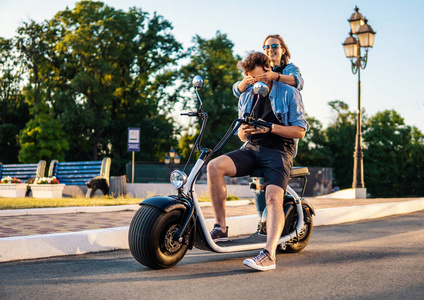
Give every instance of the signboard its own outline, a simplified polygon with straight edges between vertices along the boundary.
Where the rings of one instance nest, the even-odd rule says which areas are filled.
[[[128,128],[128,147],[127,151],[131,152],[131,151],[135,152],[139,152],[140,150],[140,128]]]
[[[128,144],[128,146],[127,151],[130,152],[139,152],[140,150],[139,144]]]

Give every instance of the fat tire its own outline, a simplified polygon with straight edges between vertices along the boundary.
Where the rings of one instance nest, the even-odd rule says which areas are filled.
[[[284,249],[279,245],[278,244],[277,251],[279,253],[297,253],[303,250],[307,245],[312,235],[313,229],[313,219],[312,214],[309,207],[305,205],[302,205],[303,212],[304,216],[304,220],[306,228],[306,233],[301,237],[299,241],[291,245],[287,245],[285,249]],[[297,224],[297,214],[296,212],[289,227],[292,232],[295,228]]]
[[[169,243],[169,237],[171,233],[179,228],[183,215],[182,210],[174,210],[166,212],[157,207],[146,205],[142,205],[134,216],[130,225],[128,234],[129,246],[132,255],[138,262],[152,269],[163,269],[171,267],[177,264],[184,256],[187,250],[188,246],[177,242]]]

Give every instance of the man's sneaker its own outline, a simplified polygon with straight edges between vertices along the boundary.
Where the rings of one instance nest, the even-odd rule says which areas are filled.
[[[228,241],[228,225],[226,228],[226,233],[222,232],[222,228],[217,224],[214,224],[214,227],[210,234],[214,242],[223,242]]]
[[[260,271],[264,271],[271,270],[276,268],[275,260],[272,259],[268,250],[264,249],[258,254],[258,255],[253,258],[249,259],[244,259],[243,264],[249,267]]]

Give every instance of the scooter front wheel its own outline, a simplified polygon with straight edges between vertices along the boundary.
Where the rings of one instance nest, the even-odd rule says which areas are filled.
[[[142,205],[133,218],[129,228],[129,247],[132,254],[137,261],[142,264],[153,269],[162,269],[171,267],[177,264],[183,257],[187,250],[187,245],[173,240],[175,233],[179,230],[183,214],[182,210],[174,210],[166,212],[156,207],[147,205]]]

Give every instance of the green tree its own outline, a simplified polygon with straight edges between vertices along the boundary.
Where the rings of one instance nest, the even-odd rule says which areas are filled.
[[[140,9],[132,8],[127,12],[117,10],[100,2],[88,1],[79,1],[74,9],[59,12],[50,23],[49,42],[53,50],[52,68],[53,78],[57,88],[52,96],[53,106],[67,133],[70,149],[67,154],[68,159],[90,159],[95,160],[106,155],[112,157],[113,173],[117,170],[123,171],[123,163],[130,158],[126,148],[127,127],[141,127],[141,150],[137,158],[144,160],[157,160],[162,158],[171,145],[176,143],[173,137],[174,131],[172,119],[168,115],[171,105],[175,100],[175,95],[169,93],[168,87],[172,86],[176,78],[172,68],[181,56],[182,47],[171,34],[172,24],[155,14],[151,17]]]
[[[20,87],[22,81],[20,65],[18,56],[12,40],[0,38],[0,142],[0,162],[5,163],[17,163],[19,147],[17,137],[20,130],[29,119],[29,111],[28,106],[25,102]]]
[[[24,22],[22,26],[17,29],[18,35],[16,46],[17,50],[19,50],[20,56],[23,65],[28,72],[29,76],[29,83],[27,87],[26,100],[34,107],[33,114],[36,115],[37,111],[38,104],[45,102],[40,100],[40,96],[43,82],[47,80],[48,76],[46,69],[46,65],[48,62],[48,46],[45,40],[45,33],[47,28],[45,23],[38,23],[32,20],[28,23]]]
[[[204,110],[208,113],[208,125],[204,135],[202,145],[209,148],[213,148],[225,133],[235,118],[237,118],[237,99],[232,92],[232,85],[237,81],[242,79],[242,75],[237,68],[237,63],[241,58],[233,53],[234,44],[227,38],[227,35],[217,31],[215,37],[208,40],[196,35],[193,40],[195,45],[189,50],[189,63],[181,68],[180,78],[182,82],[180,89],[180,97],[185,106],[197,109],[198,103],[187,99],[185,92],[188,90],[192,93],[191,85],[192,79],[195,75],[201,75],[204,79],[205,83],[203,89],[199,92],[202,98]],[[222,151],[223,153],[230,150],[240,147],[241,143],[237,137],[234,137]],[[197,122],[197,130],[200,130],[200,124]],[[182,153],[188,153],[183,148]]]
[[[419,183],[408,175],[406,170],[414,172],[419,170],[413,166],[416,161],[416,154],[419,158],[422,154],[422,144],[412,140],[412,131],[411,127],[404,124],[404,120],[398,113],[393,110],[387,110],[380,112],[368,120],[364,134],[364,143],[366,146],[366,155],[364,155],[364,178],[368,192],[374,196],[383,197],[397,197],[410,195],[415,192],[408,190],[411,186],[409,180]],[[415,136],[420,137],[416,131]]]
[[[307,120],[309,124],[310,128],[305,135],[303,139],[299,140],[297,156],[294,159],[294,165],[325,167],[331,167],[334,162],[333,157],[327,144],[327,138],[321,122],[315,118],[307,116]]]
[[[22,148],[19,154],[19,161],[23,163],[35,163],[40,160],[44,160],[48,161],[53,159],[64,160],[65,152],[68,148],[68,144],[65,138],[65,135],[61,125],[58,120],[54,119],[51,115],[45,112],[39,112],[35,117],[28,122],[25,128],[20,132],[19,141]]]
[[[46,38],[48,31],[48,26],[46,22],[38,23],[32,20],[28,23],[24,22],[22,26],[18,28],[18,35],[16,45],[22,64],[27,75],[28,83],[22,91],[26,101],[30,106],[30,110],[32,118],[20,132],[18,141],[21,148],[18,155],[19,161],[23,163],[31,163],[36,162],[42,159],[47,161],[56,158],[63,160],[65,151],[69,148],[60,122],[54,118],[54,112],[52,111],[48,102],[48,98],[51,88],[50,84],[51,74],[49,71],[51,50]]]
[[[327,138],[327,147],[331,154],[333,162],[332,166],[333,168],[333,175],[335,179],[332,185],[337,185],[340,189],[351,188],[352,186],[353,172],[353,155],[355,139],[356,125],[356,114],[349,111],[348,105],[342,101],[337,100],[329,102],[329,104],[335,114],[334,122],[324,131]]]
[[[414,125],[411,131],[411,139],[408,148],[408,153],[402,173],[402,178],[404,178],[404,185],[405,195],[413,197],[420,197],[424,196],[424,186],[422,183],[424,179],[424,170],[423,166],[424,156],[424,134],[419,131]]]

